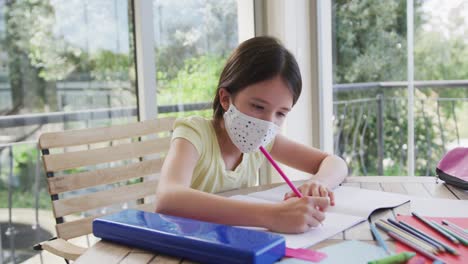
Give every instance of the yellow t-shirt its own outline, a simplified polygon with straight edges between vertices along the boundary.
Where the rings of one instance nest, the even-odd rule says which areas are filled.
[[[225,164],[221,154],[220,149],[214,128],[211,120],[196,116],[185,118],[180,118],[175,121],[172,140],[176,138],[184,138],[193,144],[200,156],[194,169],[191,183],[191,187],[205,192],[213,193],[251,186],[255,184],[258,177],[258,172],[260,167],[266,159],[260,151],[244,154],[241,162],[233,171],[225,169]],[[267,150],[272,148],[272,142],[267,146]]]

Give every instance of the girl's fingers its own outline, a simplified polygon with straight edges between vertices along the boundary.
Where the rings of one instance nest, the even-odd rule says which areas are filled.
[[[327,188],[321,185],[315,184],[305,184],[298,187],[299,192],[304,196],[324,197],[328,197],[330,200],[330,205],[334,206],[335,204],[335,198],[334,193]],[[284,200],[286,200],[296,196],[297,195],[293,192],[289,192],[284,194]]]
[[[327,197],[328,195],[328,191],[326,187],[322,186],[319,187],[320,196],[323,197]]]
[[[312,188],[311,192],[313,197],[314,196],[320,197],[321,195],[320,196],[320,191],[319,189],[320,187],[316,185],[315,184]]]
[[[333,206],[335,205],[335,199],[334,192],[330,191],[329,193],[328,191],[328,195],[330,199],[330,205]]]
[[[315,227],[319,226],[321,222],[320,222],[314,217],[309,217],[307,221],[307,225],[310,227]]]
[[[322,222],[325,218],[325,213],[322,212],[322,211],[315,209],[313,210],[312,210],[311,214],[313,218],[315,218],[318,222]]]
[[[297,197],[297,195],[293,192],[287,192],[289,193],[285,193],[284,198],[284,200],[291,199],[289,198]]]
[[[313,208],[319,209],[319,211],[325,211],[330,204],[330,201],[328,197],[308,197],[308,200],[309,204],[313,206]]]
[[[309,186],[305,184],[303,186],[302,184],[299,188],[300,193],[304,196],[309,196]]]

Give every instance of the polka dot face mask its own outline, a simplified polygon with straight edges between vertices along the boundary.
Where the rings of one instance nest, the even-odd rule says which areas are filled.
[[[272,122],[267,121],[255,118],[242,113],[231,103],[229,109],[223,114],[226,129],[231,140],[234,144],[241,152],[246,153],[252,152],[258,150],[260,146],[265,146],[273,140],[279,130],[278,126]]]

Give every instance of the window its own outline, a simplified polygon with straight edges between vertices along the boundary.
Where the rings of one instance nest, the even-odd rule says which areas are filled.
[[[409,122],[408,115],[408,83],[412,77],[408,75],[408,54],[407,1],[395,0],[382,2],[378,1],[345,1],[335,0],[333,4],[333,31],[334,151],[347,161],[352,175],[412,175],[434,175],[436,163],[448,149],[461,145],[468,136],[468,127],[463,120],[468,107],[467,98],[468,75],[466,70],[468,46],[466,36],[461,32],[466,31],[467,26],[462,14],[466,13],[468,1],[414,1],[414,78],[414,100],[410,109],[414,112],[414,119]],[[408,168],[408,149],[414,149],[414,157],[410,157],[414,162],[414,171]],[[414,124],[414,142],[408,142],[408,128],[410,123]]]
[[[183,114],[194,114],[191,109],[209,109],[222,69],[227,58],[238,43],[238,23],[237,0],[184,1],[154,0],[153,6],[155,53],[157,92],[157,100],[161,110],[166,106],[174,106],[167,109],[173,112],[186,112]],[[206,110],[198,113],[211,118],[212,110]],[[160,111],[161,115],[166,111]]]
[[[423,175],[434,175],[435,165],[447,151],[458,146],[468,147],[468,55],[468,38],[466,34],[468,30],[468,21],[466,17],[468,10],[468,1],[464,0],[450,1],[430,0],[416,5],[415,16],[414,70],[416,83],[415,92],[415,164],[416,174]]]
[[[110,125],[110,124],[137,121],[133,24],[132,8],[127,0],[81,1],[77,0],[69,1],[52,0],[48,1],[0,1],[0,198],[0,208],[28,208],[43,209],[50,208],[50,198],[46,189],[45,178],[36,145],[37,139],[41,132]],[[38,253],[31,250],[33,244],[47,238],[45,234],[39,232],[34,234],[16,233],[17,246],[24,245],[24,248],[17,248],[16,256],[13,250],[4,254],[6,263],[20,262]],[[34,210],[27,210],[31,214],[22,218],[38,221],[34,216]],[[6,229],[10,230],[10,226],[2,226],[2,240]],[[23,238],[34,237],[38,240],[19,241]],[[30,230],[31,224],[20,230]]]

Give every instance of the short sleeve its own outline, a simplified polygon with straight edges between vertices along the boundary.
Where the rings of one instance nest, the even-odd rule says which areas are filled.
[[[270,143],[266,145],[266,150],[269,152],[271,152],[272,149],[276,138],[276,136]]]
[[[200,122],[197,122],[197,120],[189,117],[190,118],[181,118],[177,119],[174,125],[172,137],[172,140],[179,138],[183,138],[189,141],[196,148],[197,152],[201,155],[203,148]]]

